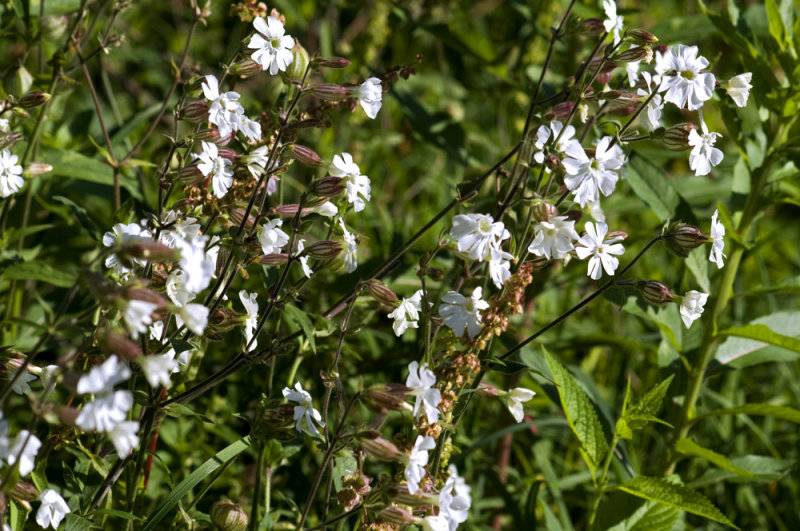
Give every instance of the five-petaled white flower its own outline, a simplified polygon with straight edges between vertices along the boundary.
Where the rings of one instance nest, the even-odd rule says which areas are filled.
[[[381,80],[375,77],[370,77],[358,87],[356,94],[359,100],[359,103],[369,118],[375,119],[382,105],[382,95]]]
[[[0,153],[0,197],[5,198],[15,193],[23,186],[24,182],[21,176],[23,170],[22,166],[17,164],[18,160],[18,156],[13,154],[7,149],[3,149]]]
[[[278,253],[289,241],[289,237],[281,228],[283,222],[279,217],[268,222],[259,228],[259,233],[258,238],[264,255]]]
[[[434,449],[436,445],[435,439],[430,436],[426,436],[418,435],[410,454],[407,458],[406,467],[404,475],[408,485],[408,490],[410,494],[415,494],[419,489],[419,483],[425,474],[425,467],[428,461],[428,451]]]
[[[706,72],[701,72],[710,64],[704,56],[698,56],[698,47],[679,44],[676,51],[673,47],[665,54],[661,68],[675,71],[674,75],[666,77],[660,87],[659,91],[665,91],[664,100],[672,103],[681,109],[695,110],[700,109],[707,100],[711,99],[716,81],[713,74]]]
[[[699,292],[694,290],[691,290],[684,295],[680,308],[680,314],[684,324],[688,328],[690,328],[691,324],[703,314],[704,306],[709,296],[708,294]]]
[[[138,444],[139,440],[137,434],[139,427],[138,421],[124,421],[117,424],[110,430],[107,433],[119,456],[122,457],[127,457]]]
[[[231,91],[220,93],[219,88],[219,83],[216,77],[210,74],[205,76],[205,82],[202,83],[202,88],[205,96],[211,104],[209,111],[209,122],[217,126],[221,137],[226,137],[240,128],[244,115],[244,109],[238,100],[240,96],[237,92]]]
[[[76,419],[76,425],[85,431],[90,431],[109,432],[120,423],[126,420],[127,414],[133,404],[133,395],[130,391],[122,390],[111,393],[106,393],[99,396],[93,401],[89,402],[83,406],[80,413]]]
[[[734,101],[738,107],[745,107],[747,102],[752,85],[750,83],[752,76],[752,72],[748,72],[736,76],[732,78],[727,82],[726,89],[728,94]]]
[[[505,281],[509,279],[511,275],[510,270],[511,262],[513,255],[501,249],[499,245],[490,247],[489,262],[489,275],[495,286],[499,289],[503,287]]]
[[[26,477],[35,467],[35,458],[41,446],[41,441],[27,430],[20,430],[10,444],[6,460],[9,466],[14,466],[19,459],[19,473],[21,477]]]
[[[656,93],[649,101],[646,107],[645,112],[640,115],[640,122],[646,130],[653,130],[659,127],[664,104],[661,94]],[[648,72],[642,72],[642,78],[644,79],[646,88],[637,88],[637,95],[643,97],[642,100],[647,100],[653,92],[658,90],[658,87],[661,82],[661,77],[657,75],[653,76]]]
[[[298,432],[303,430],[302,425],[304,420],[308,431],[315,435],[320,433],[315,424],[319,424],[320,427],[324,427],[322,420],[321,414],[313,407],[311,395],[301,387],[300,382],[296,382],[294,391],[288,387],[285,387],[282,392],[284,397],[293,402],[299,404],[294,407],[294,414],[293,419],[296,420],[296,428]]]
[[[177,369],[178,365],[177,361],[172,357],[166,354],[152,354],[150,355],[141,355],[137,357],[135,361],[140,365],[150,386],[155,388],[160,385],[169,386],[171,375]]]
[[[710,236],[712,240],[712,247],[710,253],[709,260],[717,265],[718,268],[722,268],[724,264],[723,258],[725,257],[723,252],[724,248],[724,242],[725,228],[721,221],[718,220],[718,210],[716,210],[712,216],[711,223]]]
[[[523,421],[524,417],[524,412],[522,403],[531,400],[536,393],[534,391],[524,388],[517,387],[507,392],[506,398],[507,402],[507,407],[514,418],[518,423]]]
[[[308,264],[309,256],[303,254],[299,259],[302,271],[307,278],[310,278],[313,273],[313,271]],[[299,239],[296,246],[295,255],[301,255],[304,249],[305,239]]]
[[[606,20],[603,22],[605,30],[613,35],[615,45],[619,43],[621,39],[620,33],[623,28],[623,17],[617,15],[615,0],[604,0],[603,3]]]
[[[137,339],[140,333],[147,333],[148,326],[153,322],[152,317],[152,313],[158,308],[157,304],[146,301],[136,299],[127,301],[124,306],[123,314],[124,320],[130,332],[133,339]]]
[[[245,339],[248,351],[254,350],[257,346],[257,338],[254,338],[254,335],[258,320],[258,312],[259,310],[256,293],[249,293],[242,289],[239,293],[240,299],[245,308]]]
[[[435,424],[438,420],[438,411],[437,407],[441,400],[441,395],[440,390],[432,386],[436,383],[436,378],[433,372],[427,368],[427,363],[423,363],[421,367],[417,361],[413,361],[408,365],[409,373],[405,385],[411,389],[410,394],[416,397],[413,413],[416,418],[423,408],[429,425]]]
[[[253,150],[241,159],[253,177],[257,179],[260,175],[273,170],[278,166],[278,162],[274,160],[272,164],[269,164],[269,162],[270,153],[267,145],[263,145]]]
[[[331,176],[343,178],[346,186],[346,193],[348,201],[354,205],[354,212],[361,212],[365,207],[365,200],[369,202],[371,193],[370,180],[366,175],[361,174],[358,165],[354,163],[352,156],[348,152],[343,152],[342,154],[334,156],[333,160],[329,167],[329,173]]]
[[[444,518],[447,522],[449,531],[455,531],[459,524],[465,522],[468,516],[468,511],[471,506],[471,489],[458,474],[455,466],[451,464],[448,468],[450,475],[440,493],[439,498],[439,516]]]
[[[619,261],[614,255],[620,255],[624,253],[624,246],[618,242],[623,238],[616,236],[606,242],[605,238],[608,232],[608,226],[604,223],[597,223],[587,222],[585,226],[586,234],[579,239],[575,252],[581,260],[590,257],[588,265],[588,276],[595,280],[600,279],[604,269],[608,275],[613,276],[619,265]]]
[[[688,144],[693,147],[689,157],[690,168],[695,171],[696,176],[708,175],[712,167],[716,166],[722,161],[723,157],[722,151],[714,147],[717,138],[723,135],[713,132],[709,132],[705,122],[701,120],[702,136],[694,129],[691,130],[688,137]]]
[[[355,236],[348,231],[344,223],[343,218],[339,218],[339,224],[343,232],[343,239],[346,245],[344,257],[344,265],[348,273],[352,273],[357,267],[357,242]]]
[[[270,75],[275,75],[280,71],[285,71],[294,59],[291,49],[295,46],[295,40],[290,36],[285,34],[285,29],[281,21],[269,15],[266,21],[260,17],[256,17],[252,24],[259,33],[254,34],[248,44],[248,48],[257,50],[250,57],[261,66],[264,71],[269,70]]]
[[[70,514],[70,509],[63,497],[54,490],[48,488],[40,493],[38,500],[42,503],[36,514],[36,521],[39,526],[43,528],[50,526],[54,529],[58,529],[61,522],[68,512]]]
[[[421,299],[423,294],[422,290],[418,290],[411,298],[404,298],[399,304],[387,317],[394,319],[393,328],[395,334],[399,337],[409,328],[418,328],[419,311],[421,310]]]
[[[575,200],[583,208],[589,201],[598,201],[600,191],[605,196],[609,196],[614,190],[619,177],[617,172],[623,165],[625,161],[624,151],[617,145],[610,146],[612,139],[609,135],[600,140],[597,145],[594,158],[590,159],[580,144],[576,142],[569,145],[566,150],[568,157],[562,161],[567,173],[564,178],[567,188],[575,193]]]
[[[34,374],[32,374],[26,370],[24,373],[17,377],[16,381],[12,387],[12,390],[16,393],[21,395],[27,392],[31,391],[29,383],[37,378]],[[11,377],[12,380],[20,369],[16,370]]]
[[[103,236],[102,242],[105,247],[112,247],[117,244],[121,244],[151,241],[153,236],[139,224],[135,223],[124,224],[118,223],[113,226],[111,231],[107,231]],[[121,274],[130,271],[130,268],[123,264],[116,254],[110,254],[105,261],[105,266],[116,271]],[[139,265],[144,266],[147,261],[134,257],[133,262]]]
[[[527,250],[537,256],[543,256],[548,259],[560,259],[565,257],[574,247],[573,241],[578,240],[579,236],[574,228],[575,221],[570,220],[565,216],[552,216],[549,221],[543,221],[535,226],[535,237]]]
[[[126,362],[121,362],[116,355],[112,355],[103,363],[92,368],[87,375],[85,374],[78,379],[77,390],[78,394],[103,394],[112,391],[114,386],[119,383],[128,379],[132,373]]]
[[[189,240],[180,239],[176,241],[176,247],[181,251],[181,257],[178,264],[183,272],[182,280],[185,290],[191,293],[196,294],[205,289],[209,284],[215,272],[217,248],[208,252],[205,249],[209,237],[201,235]]]
[[[463,336],[465,329],[470,340],[479,334],[482,328],[482,317],[479,311],[489,308],[488,302],[482,300],[482,287],[476,287],[473,291],[472,295],[468,298],[455,291],[450,291],[442,297],[443,304],[440,306],[439,314],[443,319],[443,324],[452,329],[457,336]]]
[[[563,123],[554,119],[549,125],[541,125],[537,131],[537,136],[534,145],[539,151],[534,154],[534,160],[539,164],[543,164],[545,157],[544,148],[552,136],[554,143],[554,148],[557,153],[562,156],[565,154],[568,146],[574,143],[579,145],[578,140],[574,138],[576,131],[573,125],[567,125],[565,129]]]
[[[495,222],[491,216],[486,214],[461,214],[454,217],[452,226],[449,235],[457,241],[457,247],[459,252],[466,253],[471,260],[486,260],[489,256],[491,246],[499,246],[502,241],[509,238],[510,234],[501,221]]]
[[[198,168],[205,177],[211,177],[213,194],[218,198],[224,197],[231,186],[233,182],[233,172],[231,161],[224,157],[220,156],[216,144],[210,142],[202,141],[203,153],[194,156],[200,161]]]

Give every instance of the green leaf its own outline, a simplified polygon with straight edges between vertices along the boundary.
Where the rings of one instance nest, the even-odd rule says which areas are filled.
[[[673,378],[672,375],[651,389],[643,396],[629,407],[624,407],[622,416],[618,421],[617,426],[618,436],[629,440],[632,436],[632,430],[642,429],[650,422],[657,422],[669,426],[669,424],[657,418],[657,415],[661,408],[664,398]]]
[[[40,160],[53,166],[53,170],[47,176],[55,176],[66,177],[109,186],[113,186],[113,171],[111,167],[99,160],[91,158],[77,152],[65,150],[48,149],[42,148]],[[135,180],[123,174],[119,174],[120,185],[136,199],[141,199],[141,194]]]
[[[708,251],[704,246],[691,250],[684,262],[701,289],[705,293],[710,293],[710,286],[708,270]]]
[[[220,467],[227,462],[234,459],[250,447],[251,443],[249,436],[241,439],[231,444],[219,452],[213,457],[207,460],[171,490],[167,496],[148,518],[142,531],[148,531],[163,528],[158,526],[166,516],[175,514],[175,509],[179,502],[196,486],[211,475]]]
[[[698,492],[681,485],[671,483],[664,478],[640,476],[629,480],[617,488],[632,495],[639,497],[707,518],[722,524],[739,529],[723,514],[704,496]]]
[[[700,457],[709,461],[720,468],[737,474],[744,477],[752,477],[751,473],[745,470],[732,465],[727,457],[718,453],[703,447],[699,445],[690,439],[686,438],[677,441],[675,445],[675,450],[682,455]]]
[[[164,407],[163,410],[166,415],[173,418],[188,417],[193,417],[209,424],[213,424],[215,422],[208,417],[193,410],[189,407],[183,404],[173,403]]]
[[[290,304],[286,304],[284,308],[287,316],[294,322],[301,327],[310,344],[312,350],[316,355],[316,347],[314,333],[314,327],[309,317],[305,312]]]
[[[764,324],[751,324],[749,325],[734,327],[727,329],[718,333],[718,336],[733,336],[756,340],[793,351],[800,354],[800,340],[792,337],[776,333]]]
[[[727,482],[739,483],[748,482],[774,482],[779,481],[789,473],[795,465],[795,461],[754,455],[749,455],[730,459],[731,465],[749,472],[750,476],[746,477],[724,470],[716,468],[708,469],[700,478],[690,483],[693,488],[712,483]]]
[[[663,221],[674,216],[675,211],[680,201],[678,194],[662,170],[640,156],[631,156],[626,179],[636,195],[650,207],[659,219]]]
[[[336,492],[340,492],[343,487],[342,482],[342,478],[347,475],[351,474],[358,469],[358,464],[351,450],[340,450],[334,457],[333,478],[334,485]]]
[[[747,404],[736,407],[713,410],[698,417],[696,420],[708,417],[715,416],[741,414],[765,416],[770,416],[800,424],[800,411],[787,406],[779,406],[760,403],[762,404]]]
[[[53,196],[52,199],[57,202],[65,205],[69,207],[75,215],[82,227],[87,230],[91,237],[97,241],[102,239],[101,233],[84,208],[78,205],[71,200],[63,196]]]
[[[645,500],[620,491],[614,491],[604,497],[598,509],[597,518],[592,528],[593,530],[614,531],[670,531],[680,515],[680,511],[676,508]]]
[[[84,531],[92,528],[93,524],[88,520],[79,515],[72,513],[66,514],[64,531]]]
[[[761,363],[781,361],[793,361],[799,359],[800,355],[794,349],[766,340],[770,338],[778,342],[785,341],[781,338],[787,338],[796,344],[800,335],[800,312],[778,312],[755,319],[747,326],[756,327],[745,331],[747,335],[731,334],[720,346],[715,354],[715,360],[723,365],[740,369]],[[767,337],[752,337],[765,331],[763,327],[768,329]],[[742,327],[731,329],[735,332]]]
[[[608,450],[607,443],[603,429],[597,417],[594,407],[586,394],[568,370],[555,359],[550,353],[543,349],[546,362],[552,374],[557,387],[562,407],[569,424],[582,446],[582,452],[587,459],[588,463],[593,469],[600,465]]]
[[[77,281],[79,275],[60,269],[58,269],[44,262],[37,260],[21,262],[12,264],[0,273],[0,277],[11,280],[32,280],[44,282],[59,287],[72,287]]]
[[[785,50],[786,40],[785,30],[781,14],[775,0],[766,0],[765,3],[766,12],[769,25],[769,32],[779,46],[781,51]]]

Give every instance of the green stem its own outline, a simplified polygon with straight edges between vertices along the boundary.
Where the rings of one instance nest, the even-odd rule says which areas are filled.
[[[260,520],[258,511],[261,499],[262,481],[262,475],[264,467],[264,463],[266,448],[264,444],[259,443],[254,490],[253,491],[251,512],[249,524],[249,531],[255,531],[258,527],[258,523]]]
[[[589,518],[589,522],[588,529],[592,529],[595,519],[600,500],[605,492],[605,488],[607,480],[607,472],[613,457],[615,448],[618,440],[617,434],[615,433],[608,451],[602,466],[601,476],[595,485],[595,491],[591,510]]]

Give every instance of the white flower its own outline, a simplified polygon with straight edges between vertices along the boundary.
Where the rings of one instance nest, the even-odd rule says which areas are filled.
[[[503,251],[498,245],[489,247],[490,252],[489,259],[489,275],[495,285],[498,289],[502,288],[505,282],[511,276],[510,269],[511,262],[509,261],[514,258],[510,253]]]
[[[716,82],[713,74],[701,72],[709,64],[707,59],[701,56],[697,56],[698,50],[697,46],[686,46],[679,44],[676,52],[674,48],[669,49],[664,58],[662,68],[666,67],[667,71],[674,70],[676,74],[666,78],[659,89],[666,92],[664,100],[672,103],[681,109],[695,110],[700,109],[705,101],[711,99]]]
[[[329,167],[329,174],[335,177],[343,178],[345,181],[348,202],[354,204],[354,212],[361,212],[365,207],[365,201],[370,200],[371,187],[370,186],[370,180],[366,175],[361,175],[359,167],[355,164],[351,155],[344,151],[341,155],[335,155],[332,162]]]
[[[160,385],[169,386],[170,382],[171,374],[178,366],[177,362],[171,357],[166,354],[153,354],[149,355],[142,355],[137,357],[136,361],[142,369],[148,382],[152,388]]]
[[[39,526],[43,528],[50,526],[54,529],[58,529],[59,525],[70,509],[63,497],[54,490],[48,488],[41,492],[38,499],[42,503],[36,514],[36,521]]]
[[[564,155],[568,146],[574,143],[580,145],[577,139],[574,138],[576,131],[573,125],[567,125],[566,129],[560,121],[554,120],[548,125],[541,125],[537,131],[537,138],[534,145],[539,151],[534,154],[534,159],[538,164],[542,164],[545,158],[544,147],[552,136],[555,142],[554,149],[560,155]]]
[[[119,456],[124,458],[130,455],[131,451],[137,446],[139,441],[137,435],[139,424],[137,421],[124,421],[117,424],[110,430],[107,433]]]
[[[22,166],[17,164],[18,160],[18,155],[13,155],[9,149],[3,149],[0,153],[0,197],[5,198],[15,193],[23,186],[24,182],[21,176],[23,170]]]
[[[567,173],[564,178],[567,188],[575,193],[575,200],[583,208],[588,202],[599,200],[599,192],[608,197],[614,190],[619,177],[617,172],[623,165],[625,161],[624,153],[618,145],[610,146],[612,140],[611,136],[606,136],[597,144],[595,157],[591,160],[579,143],[570,144],[567,148],[568,157],[563,160],[563,164]]]
[[[0,118],[0,132],[7,132],[10,130],[10,126],[9,121],[7,118]]]
[[[434,437],[418,435],[414,445],[410,454],[407,458],[406,468],[404,474],[406,480],[408,484],[408,490],[410,494],[415,494],[419,489],[419,483],[425,474],[425,467],[428,461],[428,451],[435,448],[436,444]]]
[[[466,253],[471,260],[485,260],[490,254],[490,246],[495,245],[510,237],[509,231],[505,229],[504,225],[501,221],[495,222],[490,215],[482,214],[462,214],[454,217],[452,226],[449,235],[457,241],[457,247],[459,252]]]
[[[451,528],[447,518],[441,515],[428,515],[418,520],[418,522],[421,526],[423,531],[450,531]]]
[[[736,76],[732,78],[727,82],[726,89],[728,94],[734,101],[738,107],[745,107],[747,102],[752,85],[750,83],[752,76],[752,72],[748,72]]]
[[[382,105],[382,91],[380,78],[370,77],[363,83],[359,87],[357,91],[357,96],[360,104],[369,118],[375,119]]]
[[[604,0],[603,3],[606,19],[603,23],[606,31],[613,34],[615,45],[619,43],[621,39],[620,31],[623,29],[623,17],[617,16],[615,0]]]
[[[597,201],[591,201],[587,203],[586,209],[594,220],[597,222],[605,222],[606,218],[599,200]]]
[[[183,271],[182,279],[185,290],[191,293],[196,294],[205,289],[209,284],[214,274],[216,263],[216,255],[218,251],[206,253],[205,249],[207,240],[207,236],[198,236],[189,241],[180,239],[176,241],[176,246],[181,252],[181,257],[178,264]]]
[[[543,221],[535,226],[535,237],[528,249],[528,251],[538,256],[544,256],[548,259],[560,259],[566,256],[574,247],[573,241],[580,238],[574,228],[575,221],[570,220],[565,216],[554,216],[548,221]]]
[[[300,256],[299,261],[304,274],[308,279],[313,273],[313,271],[308,264],[309,256]],[[303,252],[305,239],[300,239],[297,243],[295,255],[299,255]]]
[[[441,395],[440,390],[432,386],[436,383],[436,378],[433,372],[427,368],[427,362],[420,367],[418,361],[413,361],[408,365],[409,373],[405,385],[412,390],[409,394],[416,397],[413,413],[415,417],[419,416],[421,409],[424,409],[425,414],[429,424],[435,424],[438,420],[438,412],[437,407],[441,400]]]
[[[418,290],[412,297],[403,299],[399,304],[387,317],[394,319],[393,329],[395,333],[399,338],[408,328],[418,328],[419,311],[421,310],[421,304],[422,290]]]
[[[690,328],[691,324],[702,315],[705,304],[709,296],[708,294],[699,292],[694,290],[691,290],[684,295],[680,308],[680,314],[684,324],[687,329]]]
[[[350,233],[347,229],[342,218],[339,218],[339,224],[343,231],[343,238],[346,245],[344,260],[344,265],[348,273],[352,273],[357,267],[357,242],[353,234]]]
[[[150,241],[152,238],[151,234],[140,225],[135,223],[126,224],[118,223],[112,227],[112,230],[105,233],[102,240],[104,246],[111,247],[117,244],[134,243],[139,242]],[[131,270],[128,267],[122,264],[116,254],[110,254],[105,261],[105,266],[120,273],[125,273]],[[132,260],[139,265],[145,265],[146,261],[139,259]]]
[[[196,294],[188,290],[184,281],[184,274],[183,270],[176,268],[171,271],[167,278],[165,285],[165,291],[172,302],[177,306],[182,307],[195,298]]]
[[[257,346],[257,339],[253,338],[258,320],[258,312],[257,293],[249,293],[243,289],[239,293],[240,299],[245,308],[246,313],[245,318],[245,337],[246,345],[249,345],[248,351],[254,350]]]
[[[193,333],[197,335],[202,335],[206,327],[208,321],[209,309],[205,306],[201,304],[188,304],[180,308],[179,314],[188,329]]]
[[[91,431],[96,430],[100,432],[109,432],[120,423],[126,420],[127,414],[133,404],[133,394],[129,391],[121,390],[111,393],[103,394],[96,399],[84,405],[76,420],[76,425],[85,431]]]
[[[469,339],[474,338],[482,330],[482,317],[479,311],[489,308],[488,302],[482,300],[482,287],[476,287],[473,292],[470,298],[465,297],[457,292],[451,291],[446,294],[441,298],[444,304],[440,305],[439,314],[443,319],[443,324],[451,328],[457,336],[462,336],[466,328]]]
[[[265,172],[274,170],[277,165],[277,161],[273,162],[269,169],[267,167],[269,163],[269,156],[268,146],[264,145],[253,150],[241,159],[243,161],[253,177],[257,178]]]
[[[313,407],[311,395],[303,389],[300,383],[296,381],[295,390],[285,387],[282,392],[284,397],[291,401],[299,404],[294,407],[294,420],[296,420],[296,431],[303,431],[302,424],[305,419],[307,430],[315,435],[320,435],[316,425],[318,423],[320,427],[324,427],[322,420],[321,414]]]
[[[77,390],[78,394],[104,394],[112,391],[115,385],[124,381],[130,377],[131,373],[127,363],[121,362],[116,355],[111,355],[103,364],[93,367],[88,374],[85,374],[78,379]]]
[[[718,215],[718,210],[715,210],[711,220],[710,236],[713,240],[709,258],[710,261],[716,264],[718,268],[722,268],[724,264],[723,258],[727,255],[723,255],[725,229],[724,225],[717,219]]]
[[[326,202],[316,206],[310,208],[310,211],[318,214],[324,217],[334,217],[338,212],[338,207],[330,201],[326,201]]]
[[[217,198],[221,198],[225,196],[233,181],[233,170],[231,167],[231,161],[219,155],[217,145],[211,142],[202,141],[203,153],[194,156],[200,161],[198,168],[205,177],[212,176],[212,191]]]
[[[248,48],[257,50],[250,57],[261,66],[264,71],[269,70],[270,75],[275,75],[280,71],[285,71],[294,59],[291,49],[295,46],[295,41],[291,36],[285,35],[285,30],[281,21],[269,15],[266,21],[260,17],[256,17],[253,23],[254,27],[260,33],[255,33],[248,44]]]
[[[244,110],[242,105],[238,102],[240,95],[233,91],[220,93],[218,79],[212,75],[206,75],[202,88],[205,96],[211,104],[209,111],[209,122],[217,126],[221,137],[225,137],[238,130],[242,123],[242,119],[244,115]]]
[[[451,464],[448,468],[450,475],[439,495],[439,516],[444,518],[447,522],[449,531],[455,531],[459,524],[465,522],[468,517],[468,511],[471,506],[471,501],[470,488],[458,474],[455,466]]]
[[[261,126],[259,122],[250,119],[243,115],[242,115],[241,119],[241,123],[239,129],[245,136],[249,140],[253,142],[257,142],[261,140]]]
[[[137,339],[140,333],[145,333],[152,322],[152,313],[159,307],[154,303],[135,299],[127,301],[123,313],[124,319],[133,339]]]
[[[26,430],[21,430],[11,442],[8,451],[7,461],[9,466],[14,466],[19,458],[19,473],[21,477],[26,477],[35,467],[34,460],[41,446],[41,442],[37,437]]]
[[[619,265],[619,261],[614,255],[620,255],[624,253],[624,246],[618,243],[622,238],[613,238],[605,242],[605,237],[608,232],[608,226],[604,223],[597,223],[587,222],[585,226],[586,235],[580,238],[575,251],[579,259],[585,259],[591,256],[588,266],[588,276],[595,280],[601,278],[603,268],[609,276],[613,276]]]
[[[710,171],[712,167],[716,166],[722,161],[723,157],[722,151],[714,147],[717,137],[723,136],[718,133],[708,131],[706,123],[702,120],[701,124],[703,135],[699,135],[695,129],[691,130],[688,137],[688,144],[693,147],[689,157],[690,168],[695,171],[697,176],[707,175]]]
[[[507,406],[511,414],[518,423],[523,421],[524,417],[524,414],[522,402],[526,402],[532,399],[536,393],[534,391],[524,388],[517,387],[508,392],[506,396]]]
[[[12,388],[14,392],[21,395],[27,392],[31,391],[29,383],[37,378],[35,375],[30,373],[26,370],[25,372],[18,377]],[[19,369],[11,375],[11,379],[13,379],[19,371]]]
[[[289,242],[289,236],[278,227],[282,227],[282,220],[277,218],[268,222],[259,228],[259,242],[265,255],[270,254],[279,253],[282,248]]]
[[[644,128],[650,130],[654,130],[660,126],[660,121],[664,103],[660,94],[656,94],[648,103],[644,113],[640,114],[640,121]],[[637,95],[649,98],[653,91],[657,91],[660,80],[660,76],[653,76],[648,72],[643,72],[642,75],[646,83],[646,90],[642,88],[637,89]]]

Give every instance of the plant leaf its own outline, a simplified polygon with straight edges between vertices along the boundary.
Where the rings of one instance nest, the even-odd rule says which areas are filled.
[[[0,277],[15,280],[32,280],[44,282],[59,287],[72,287],[77,281],[78,275],[62,269],[58,269],[44,262],[37,260],[30,260],[32,261],[19,262],[11,264],[0,273]]]
[[[314,327],[309,317],[306,313],[295,306],[287,303],[284,308],[288,317],[294,322],[301,327],[305,336],[308,340],[312,350],[316,355],[316,348],[314,332]]]
[[[690,439],[684,438],[676,442],[675,447],[676,451],[684,455],[689,456],[700,457],[709,461],[720,468],[737,474],[744,477],[751,477],[754,475],[745,470],[732,465],[727,457],[718,453],[703,447],[699,445]]]
[[[736,407],[713,410],[698,417],[696,420],[708,417],[715,416],[741,414],[765,416],[770,416],[800,424],[800,411],[786,406],[779,406],[760,403],[762,404],[747,404]]]

